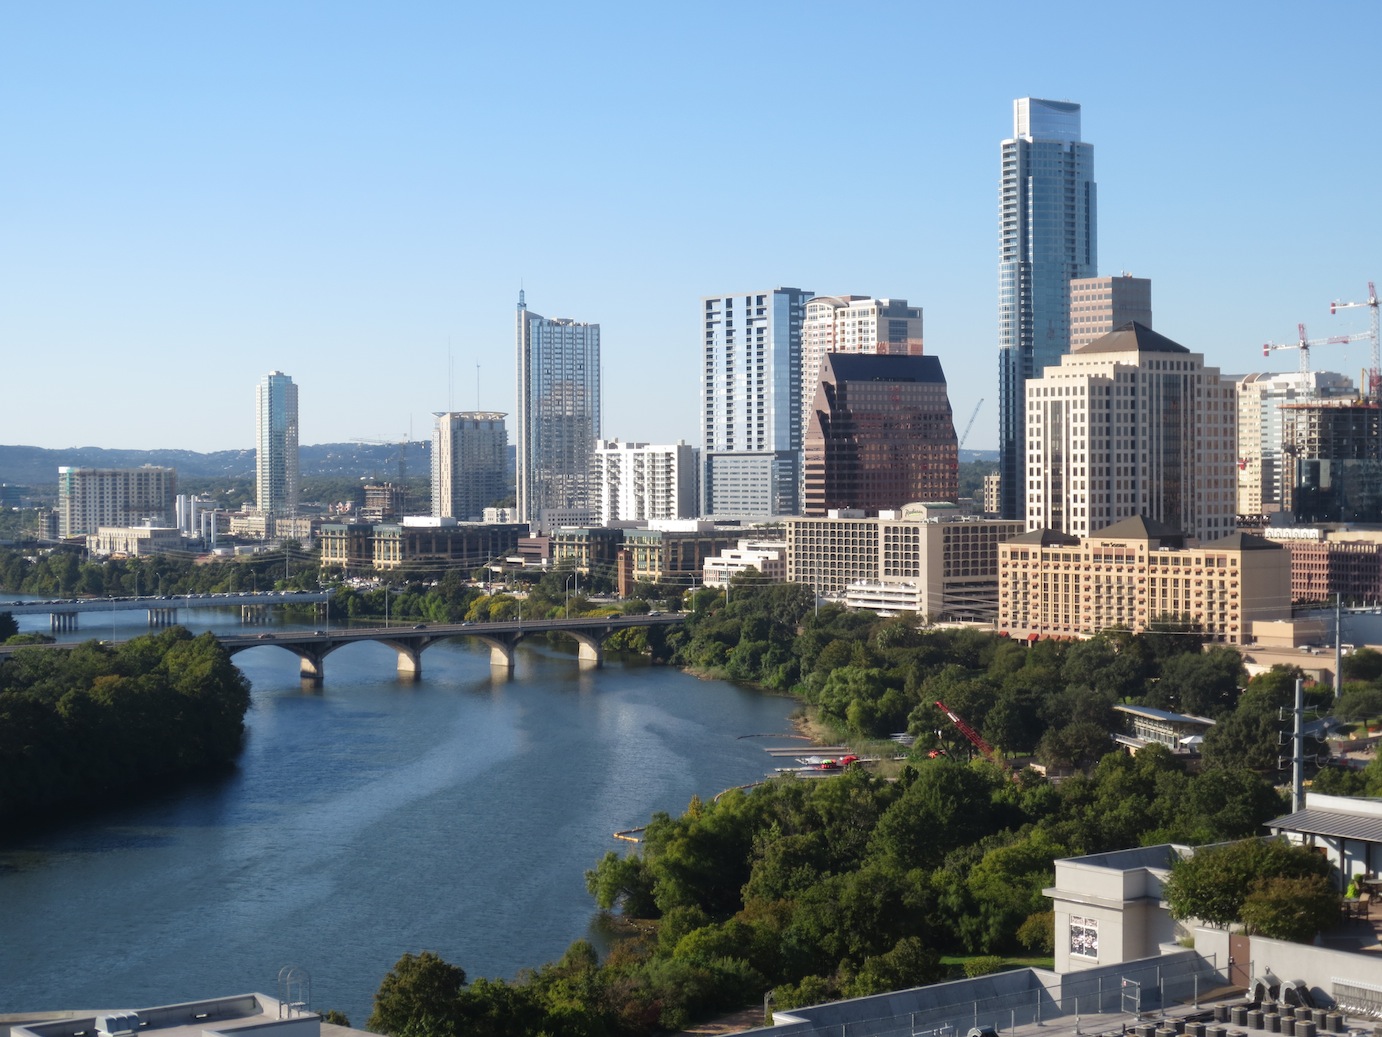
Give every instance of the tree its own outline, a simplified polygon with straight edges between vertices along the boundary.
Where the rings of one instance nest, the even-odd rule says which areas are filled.
[[[405,953],[384,978],[374,998],[374,1007],[366,1026],[368,1030],[393,1037],[454,1037],[458,1031],[459,1001],[467,979],[464,970],[445,961],[434,952],[424,951],[419,954]]]
[[[1243,902],[1241,919],[1250,933],[1257,933],[1271,938],[1299,942],[1309,942],[1320,932],[1332,926],[1339,917],[1340,896],[1326,877],[1318,874],[1299,877],[1276,877],[1259,880]]]
[[[0,642],[3,642],[9,638],[18,634],[19,630],[18,624],[11,613],[4,612],[0,614]]]
[[[1195,918],[1220,929],[1243,920],[1243,905],[1257,883],[1277,879],[1301,879],[1317,876],[1327,880],[1330,869],[1329,860],[1309,849],[1274,840],[1251,839],[1202,849],[1175,862],[1164,889],[1173,917],[1180,919]],[[1337,898],[1333,906],[1337,917]]]

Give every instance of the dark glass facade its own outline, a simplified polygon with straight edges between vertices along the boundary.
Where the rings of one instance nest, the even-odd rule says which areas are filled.
[[[939,360],[935,357],[850,354],[826,354],[805,438],[804,514],[823,517],[830,509],[859,509],[872,514],[919,501],[954,501],[958,494],[958,445],[947,388]]]

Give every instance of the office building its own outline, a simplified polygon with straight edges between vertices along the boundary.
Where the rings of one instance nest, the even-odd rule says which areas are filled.
[[[432,443],[432,517],[480,522],[485,510],[506,498],[507,436],[503,412],[436,412]]]
[[[652,445],[641,443],[622,443],[617,440],[597,440],[592,457],[593,520],[600,525],[667,519],[691,519],[698,514],[698,450],[682,441],[672,445]]]
[[[829,353],[881,354],[918,356],[923,354],[923,315],[920,307],[910,307],[905,299],[879,299],[863,296],[814,296],[805,305],[802,338],[802,401],[805,433],[821,372],[822,358]]]
[[[1029,530],[1046,529],[1084,538],[1127,517],[1147,516],[1205,542],[1221,538],[1236,529],[1236,387],[1187,348],[1140,325],[1131,323],[1069,355],[1027,383],[1026,523]]]
[[[827,353],[821,359],[821,367],[803,446],[804,482],[803,514],[821,516],[831,510],[858,509],[875,514],[915,501],[955,501],[958,495],[958,454],[956,433],[944,374],[937,357]]]
[[[1023,518],[1026,383],[1070,350],[1070,284],[1074,279],[1094,277],[1097,272],[1097,211],[1092,146],[1080,140],[1080,105],[1025,97],[1014,102],[1014,134],[1001,147],[999,303],[999,420],[1002,515],[1006,518]]]
[[[998,516],[1001,506],[1000,494],[1001,490],[1001,476],[995,472],[984,475],[982,483],[982,509],[985,515],[992,516]]]
[[[601,431],[600,325],[561,319],[548,319],[527,309],[524,292],[519,292],[516,329],[517,367],[517,504],[520,520],[550,528],[559,520],[587,519],[591,503],[590,487],[591,455]]]
[[[177,493],[177,472],[172,468],[149,466],[131,469],[105,469],[62,466],[58,468],[58,532],[61,537],[94,534],[102,527],[130,527],[138,525],[166,526],[172,524],[174,503]]]
[[[912,611],[934,620],[994,621],[997,615],[998,544],[1023,533],[1023,524],[1015,520],[986,520],[961,515],[954,503],[912,503],[874,518],[857,511],[840,511],[818,518],[787,519],[788,581],[809,585],[821,597],[887,612]]]
[[[1341,373],[1316,372],[1255,373],[1244,376],[1237,382],[1238,436],[1238,467],[1237,510],[1239,515],[1261,519],[1282,511],[1291,494],[1290,480],[1294,477],[1294,443],[1286,450],[1282,405],[1316,399],[1347,399],[1356,395],[1352,381]]]
[[[1253,622],[1287,620],[1291,618],[1291,562],[1289,553],[1278,544],[1250,534],[1236,532],[1196,547],[1186,548],[1183,534],[1159,522],[1139,517],[1123,520],[1087,538],[1046,529],[1029,532],[999,545],[999,630],[1029,640],[1045,637],[1088,637],[1114,627],[1143,633],[1151,623],[1166,619],[1187,620],[1214,641],[1241,645],[1251,640]]]
[[[703,327],[703,381],[701,421],[703,439],[702,514],[728,518],[760,519],[798,512],[801,437],[801,340],[805,306],[812,293],[793,288],[778,289],[703,298],[701,308]]]
[[[268,516],[287,517],[295,514],[298,502],[299,480],[299,458],[298,389],[289,376],[280,371],[271,371],[256,387],[256,485],[258,510]]]
[[[1071,281],[1069,321],[1070,333],[1070,351],[1075,351],[1126,323],[1133,322],[1152,328],[1151,283],[1149,279],[1137,278],[1125,273],[1115,277],[1078,278]]]
[[[661,524],[661,528],[631,529],[625,531],[623,544],[618,553],[616,575],[618,592],[622,598],[631,595],[639,583],[658,585],[665,584],[688,590],[702,582],[706,561],[735,544],[739,536],[738,531],[716,528],[706,522],[670,523]]]

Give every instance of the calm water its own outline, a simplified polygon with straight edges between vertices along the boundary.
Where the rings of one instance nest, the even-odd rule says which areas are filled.
[[[593,910],[582,873],[617,844],[611,832],[641,824],[656,810],[679,812],[690,798],[760,778],[772,768],[762,740],[738,736],[785,731],[794,703],[632,661],[579,671],[573,655],[545,647],[521,648],[513,680],[492,677],[487,651],[457,640],[427,650],[421,683],[399,683],[392,650],[364,642],[329,655],[324,688],[305,692],[297,679],[297,659],[281,648],[261,646],[235,657],[254,685],[246,746],[237,771],[223,780],[28,838],[0,838],[0,1011],[136,1007],[253,990],[275,994],[279,967],[296,963],[311,974],[313,1008],[338,1008],[363,1025],[380,979],[404,951],[434,950],[473,976],[506,977],[559,956],[573,939],[589,936]],[[141,631],[141,615],[114,620],[121,637]],[[110,626],[91,620],[84,636],[110,636]]]

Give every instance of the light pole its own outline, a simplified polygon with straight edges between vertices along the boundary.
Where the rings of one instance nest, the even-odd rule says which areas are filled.
[[[565,582],[566,597],[565,614],[565,618],[569,618],[569,608],[572,579],[577,575],[573,573],[573,576],[567,578]]]
[[[386,611],[386,621],[385,623],[386,627],[390,625],[389,610],[389,587],[386,582],[384,585],[384,591]]]

